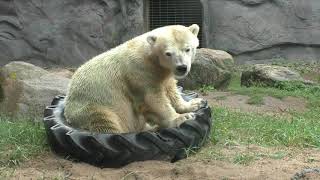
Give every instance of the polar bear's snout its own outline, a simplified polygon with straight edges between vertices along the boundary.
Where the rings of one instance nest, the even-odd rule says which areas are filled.
[[[176,67],[176,73],[178,76],[182,76],[186,74],[188,69],[188,66],[186,65],[180,65]]]
[[[191,67],[191,64],[180,64],[182,65],[177,65],[174,70],[174,74],[176,79],[182,79],[186,77],[190,71]]]
[[[175,76],[176,79],[182,79],[186,77],[190,71],[191,69],[191,65],[192,57],[188,56],[180,56],[179,58],[175,58],[171,61],[173,61],[172,68],[173,66],[173,72]]]

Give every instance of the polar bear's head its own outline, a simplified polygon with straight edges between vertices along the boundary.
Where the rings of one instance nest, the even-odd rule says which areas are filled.
[[[147,40],[150,45],[151,45],[152,53],[157,56],[157,60],[159,60],[159,65],[171,71],[177,79],[181,79],[185,77],[189,72],[191,68],[192,61],[194,60],[196,49],[199,45],[199,41],[197,37],[199,30],[199,25],[194,24],[188,27],[179,25],[165,26],[154,30],[148,33]]]

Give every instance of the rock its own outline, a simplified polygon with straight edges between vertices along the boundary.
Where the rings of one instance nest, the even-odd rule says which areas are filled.
[[[320,168],[306,168],[308,169],[304,169],[300,172],[298,172],[290,179],[293,180],[310,180],[315,179],[313,180],[320,179]]]
[[[217,89],[222,89],[227,87],[231,79],[231,72],[234,62],[232,56],[226,52],[220,50],[216,50],[203,48],[198,50],[196,55],[195,60],[192,65],[191,70],[187,77],[184,79],[179,81],[179,85],[180,85],[187,89],[194,89],[199,88],[203,86],[212,86]]]
[[[15,60],[22,60],[43,67],[65,67],[63,66],[76,67],[94,56],[123,42],[133,37],[143,33],[143,2],[140,0],[102,0],[88,1],[70,0],[66,1],[60,0],[46,2],[39,0],[25,1],[1,0],[0,5],[0,66],[4,65]]]
[[[41,68],[25,62],[21,61],[14,61],[10,63],[6,65],[5,65],[1,72],[3,77],[10,77],[11,79],[18,80],[24,80],[38,78],[48,73],[47,71]]]
[[[27,119],[31,119],[38,120],[42,119],[43,115],[43,111],[46,105],[50,104],[53,97],[60,94],[66,94],[66,93],[70,79],[61,76],[51,72],[45,70],[33,65],[23,62],[12,62],[1,68],[0,75],[0,112],[12,116],[22,116]]]
[[[272,59],[287,59],[299,61],[319,61],[320,59],[320,23],[320,5],[319,0],[309,0],[305,1],[297,0],[202,0],[204,9],[204,35],[206,44],[208,48],[214,48],[226,51],[232,55],[237,63],[265,63]]]
[[[51,69],[48,71],[58,76],[60,76],[71,79],[74,73],[74,71],[71,71],[67,69],[60,68],[56,69]]]
[[[241,81],[241,85],[244,86],[248,86],[246,87],[257,85],[270,86],[274,86],[276,83],[281,82],[292,81],[301,82],[307,84],[312,84],[312,82],[310,81],[304,80],[300,74],[286,67],[272,65],[260,64],[255,64],[252,69],[247,71],[242,72]]]

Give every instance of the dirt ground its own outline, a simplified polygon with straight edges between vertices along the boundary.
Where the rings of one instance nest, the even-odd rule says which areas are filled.
[[[114,169],[106,168],[102,169],[83,163],[78,163],[65,160],[52,154],[47,154],[32,160],[24,164],[10,175],[12,179],[72,179],[76,180],[81,179],[105,179],[116,180],[120,179],[127,180],[152,180],[156,179],[163,180],[191,180],[238,179],[290,179],[296,173],[306,168],[313,168],[320,167],[320,152],[314,149],[302,150],[304,151],[294,150],[290,151],[291,153],[285,157],[280,159],[275,159],[268,157],[263,157],[246,166],[220,160],[206,160],[205,158],[200,160],[196,157],[191,157],[173,164],[168,162],[160,161],[154,161],[136,162],[119,169]],[[249,151],[264,154],[264,153],[278,150],[272,149],[264,149],[260,147],[252,147],[251,149],[246,147],[236,147],[223,149],[221,150],[231,154],[241,151],[251,150]],[[310,179],[318,179],[320,178],[317,174],[311,173],[307,175]]]
[[[172,180],[176,179],[181,180],[191,180],[238,179],[291,179],[296,173],[308,168],[320,168],[320,151],[317,149],[286,149],[284,150],[272,148],[266,148],[252,145],[244,147],[239,145],[228,146],[224,146],[219,149],[223,157],[233,157],[238,153],[249,153],[254,154],[256,159],[247,165],[235,163],[227,159],[211,158],[207,158],[201,154],[208,148],[213,148],[208,145],[202,151],[186,159],[173,163],[161,161],[149,161],[132,163],[122,168],[116,169],[106,168],[102,169],[84,163],[74,162],[58,157],[51,153],[45,154],[26,162],[16,169],[7,172],[8,176],[14,179],[80,179],[135,180]],[[212,106],[222,106],[243,111],[267,113],[277,113],[286,114],[290,109],[295,110],[302,111],[306,110],[306,104],[302,99],[290,97],[281,100],[270,97],[264,98],[264,105],[257,106],[245,104],[249,97],[245,96],[232,94],[228,92],[214,92],[207,95],[206,98]],[[320,179],[320,173],[310,173],[306,175],[305,179]],[[285,155],[279,157],[271,155],[280,152],[286,152]]]

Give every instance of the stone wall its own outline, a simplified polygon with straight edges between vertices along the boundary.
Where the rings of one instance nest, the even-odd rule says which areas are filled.
[[[143,32],[143,1],[139,0],[54,0],[50,1],[38,0],[0,0],[0,66],[6,64],[10,61],[15,61],[19,60],[29,62],[43,67],[62,66],[77,66],[90,58],[127,40]]]
[[[274,58],[281,58],[295,60],[316,61],[320,61],[320,0],[201,0],[204,5],[205,17],[204,23],[207,47],[212,48],[225,50],[233,55],[237,63],[253,62],[254,63],[265,61]]]
[[[56,0],[52,1],[36,0],[0,0],[0,66],[16,60],[29,62],[42,67],[63,66],[77,66],[94,56],[144,32],[143,0]],[[236,63],[252,63],[265,62],[269,59],[280,58],[295,60],[320,61],[320,0],[202,0],[204,11],[204,22],[203,26],[204,38],[204,47],[223,50],[233,55]]]

